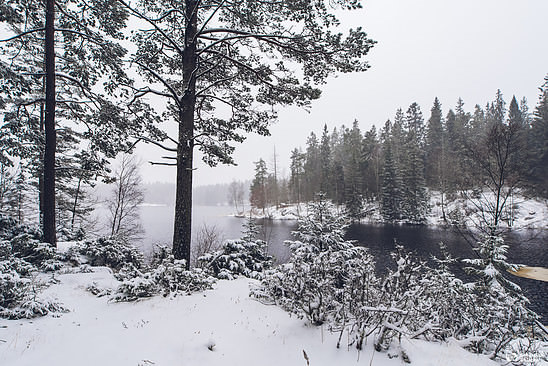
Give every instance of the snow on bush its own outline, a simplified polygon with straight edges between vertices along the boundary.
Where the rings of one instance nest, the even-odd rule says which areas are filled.
[[[126,264],[130,263],[140,269],[144,263],[144,258],[141,252],[135,247],[123,240],[113,237],[102,237],[92,241],[81,242],[71,247],[65,255],[66,259],[69,259],[78,261],[78,254],[83,255],[88,259],[88,263],[93,266],[106,266],[118,271]]]
[[[142,270],[131,264],[127,264],[121,268],[119,272],[114,276],[122,282],[111,298],[115,301],[134,301],[140,298],[150,297],[159,294],[166,296],[170,295],[175,296],[180,293],[189,294],[213,288],[212,287],[216,280],[200,268],[194,268],[190,270],[186,270],[186,260],[176,260],[166,247],[160,247],[158,251],[154,253],[151,265]]]
[[[9,319],[32,318],[52,312],[62,311],[63,307],[53,301],[41,299],[39,295],[40,290],[47,285],[37,279],[38,269],[45,270],[55,270],[61,266],[56,257],[55,249],[49,245],[40,241],[39,231],[24,225],[16,225],[15,221],[0,214],[0,317]]]
[[[33,265],[19,258],[12,256],[0,261],[0,318],[16,319],[25,318],[32,318],[45,315],[51,312],[55,312],[64,311],[63,307],[54,301],[41,299],[38,295],[40,290],[46,285],[35,278],[33,273],[37,269]]]
[[[219,250],[212,253],[207,253],[198,259],[199,265],[207,272],[220,279],[233,279],[240,275],[252,278],[259,279],[263,278],[265,271],[272,266],[272,257],[266,253],[266,242],[257,238],[259,232],[255,222],[251,219],[244,225],[243,237],[238,240],[230,240],[224,243]]]
[[[531,331],[537,327],[538,316],[527,308],[529,301],[522,293],[520,287],[508,279],[508,271],[520,269],[519,265],[508,263],[506,255],[509,246],[504,244],[504,238],[499,234],[495,234],[495,230],[491,230],[491,233],[484,236],[483,240],[478,243],[478,258],[463,260],[470,266],[465,269],[476,278],[475,282],[468,284],[471,292],[475,295],[478,313],[474,319],[477,323],[475,329],[475,335],[479,338],[470,344],[470,348],[477,352],[490,353],[492,358],[498,358],[513,340],[528,338]]]
[[[171,255],[162,261],[152,273],[152,277],[157,284],[159,285],[164,296],[171,294],[184,293],[189,294],[212,288],[212,286],[215,282],[215,279],[199,268],[194,268],[190,270],[186,269],[186,260],[177,260]]]

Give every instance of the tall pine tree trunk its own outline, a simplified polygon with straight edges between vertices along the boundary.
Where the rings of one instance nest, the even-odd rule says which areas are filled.
[[[54,42],[55,0],[46,0],[45,42],[45,77],[46,81],[45,96],[45,117],[44,121],[45,133],[44,164],[43,168],[44,176],[43,182],[44,186],[43,197],[43,229],[44,241],[54,246],[56,245],[55,204],[55,158],[56,142],[55,119],[55,55]]]
[[[186,18],[189,19],[185,31],[185,45],[183,57],[183,94],[179,107],[179,126],[177,156],[177,170],[173,250],[173,254],[176,259],[185,259],[188,268],[190,263],[192,196],[193,155],[194,139],[194,120],[196,95],[195,84],[195,70],[197,66],[196,44],[195,37],[197,30],[197,0],[186,0]]]

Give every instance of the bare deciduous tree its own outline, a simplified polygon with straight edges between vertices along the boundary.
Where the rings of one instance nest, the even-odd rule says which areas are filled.
[[[244,210],[244,191],[245,191],[243,182],[234,180],[230,184],[228,190],[228,198],[235,210],[238,214],[242,214]]]
[[[144,192],[141,186],[141,177],[139,173],[139,164],[133,156],[123,154],[120,164],[115,173],[116,180],[110,197],[107,201],[107,206],[110,212],[109,223],[109,227],[110,235],[119,237],[128,240],[132,240],[141,239],[144,231],[140,223],[139,204],[143,203],[144,199]]]
[[[192,248],[192,254],[191,258],[193,266],[196,266],[198,262],[198,258],[204,255],[204,254],[212,252],[220,248],[224,240],[222,233],[214,224],[210,226],[205,223],[203,223],[201,227],[196,234],[196,239],[194,244]]]

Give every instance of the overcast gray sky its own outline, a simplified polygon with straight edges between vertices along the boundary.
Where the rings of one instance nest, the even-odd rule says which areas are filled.
[[[428,119],[433,100],[437,96],[442,103],[444,114],[455,105],[458,98],[463,98],[466,111],[472,111],[475,104],[484,105],[493,99],[497,89],[501,89],[508,103],[514,94],[519,99],[526,96],[531,111],[538,101],[538,89],[548,71],[548,0],[465,0],[455,1],[433,0],[367,0],[362,2],[364,10],[344,13],[343,27],[362,26],[377,43],[368,56],[371,67],[366,73],[343,75],[331,79],[323,87],[322,97],[313,103],[310,113],[293,107],[279,110],[279,121],[271,127],[271,137],[249,135],[247,140],[238,146],[234,156],[238,166],[222,166],[210,168],[196,161],[195,186],[251,179],[254,173],[254,162],[261,157],[271,165],[275,145],[278,158],[278,165],[288,171],[290,150],[296,147],[305,147],[306,138],[312,130],[319,134],[326,122],[330,130],[343,124],[348,126],[357,118],[363,132],[374,124],[379,128],[388,118],[392,119],[397,108],[406,109],[413,102],[419,103],[424,116]],[[144,182],[175,181],[175,168],[151,165],[144,163],[142,171]],[[163,151],[149,146],[141,146],[137,151],[145,162],[163,156]]]

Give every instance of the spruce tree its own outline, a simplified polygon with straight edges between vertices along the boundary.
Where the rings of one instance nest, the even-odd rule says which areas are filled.
[[[267,191],[267,185],[268,173],[266,163],[262,158],[255,162],[255,176],[252,182],[250,190],[250,202],[253,207],[257,208],[262,209],[264,215],[268,202]]]
[[[365,197],[369,200],[379,199],[381,167],[381,146],[377,136],[377,131],[375,126],[372,126],[370,130],[366,132],[363,141],[362,155],[363,173],[363,188],[362,190]]]
[[[540,90],[540,94],[538,103],[534,111],[528,138],[528,151],[529,159],[528,179],[531,190],[543,198],[548,198],[548,75],[544,78],[544,83]]]
[[[426,158],[425,174],[427,186],[441,191],[445,179],[443,166],[444,162],[445,144],[441,105],[441,104],[436,96],[431,111],[431,115],[428,121],[426,136],[426,146],[425,150]]]
[[[304,194],[305,200],[309,201],[313,200],[316,194],[320,192],[321,174],[320,146],[317,137],[315,133],[312,131],[307,140],[306,155],[306,159],[304,167],[305,171],[305,187]]]
[[[344,154],[343,166],[345,179],[345,203],[348,210],[347,214],[353,219],[360,219],[362,215],[363,205],[363,197],[362,193],[363,181],[363,163],[362,158],[363,138],[357,120],[355,120],[351,129],[347,129],[343,132]]]
[[[330,142],[330,136],[327,128],[327,124],[325,124],[322,134],[320,145],[320,152],[319,150],[320,158],[320,191],[324,192],[327,196],[331,196],[332,184],[331,182],[332,178],[331,168],[332,166],[332,158]]]
[[[303,198],[304,180],[304,174],[305,172],[304,167],[306,155],[299,150],[300,149],[295,148],[291,153],[290,160],[290,174],[289,189],[290,193],[291,201],[300,204]]]
[[[393,222],[397,221],[401,218],[402,192],[402,183],[399,168],[394,155],[392,130],[390,121],[387,121],[382,133],[383,158],[384,157],[382,172],[382,186],[380,206],[380,210],[384,220],[388,222]]]
[[[426,188],[426,182],[424,176],[424,150],[421,148],[424,140],[424,123],[419,106],[414,102],[409,108],[406,115],[407,134],[405,148],[404,164],[402,168],[402,173],[403,189],[402,214],[403,218],[413,223],[424,223],[426,219],[426,215],[428,211],[428,194]]]

